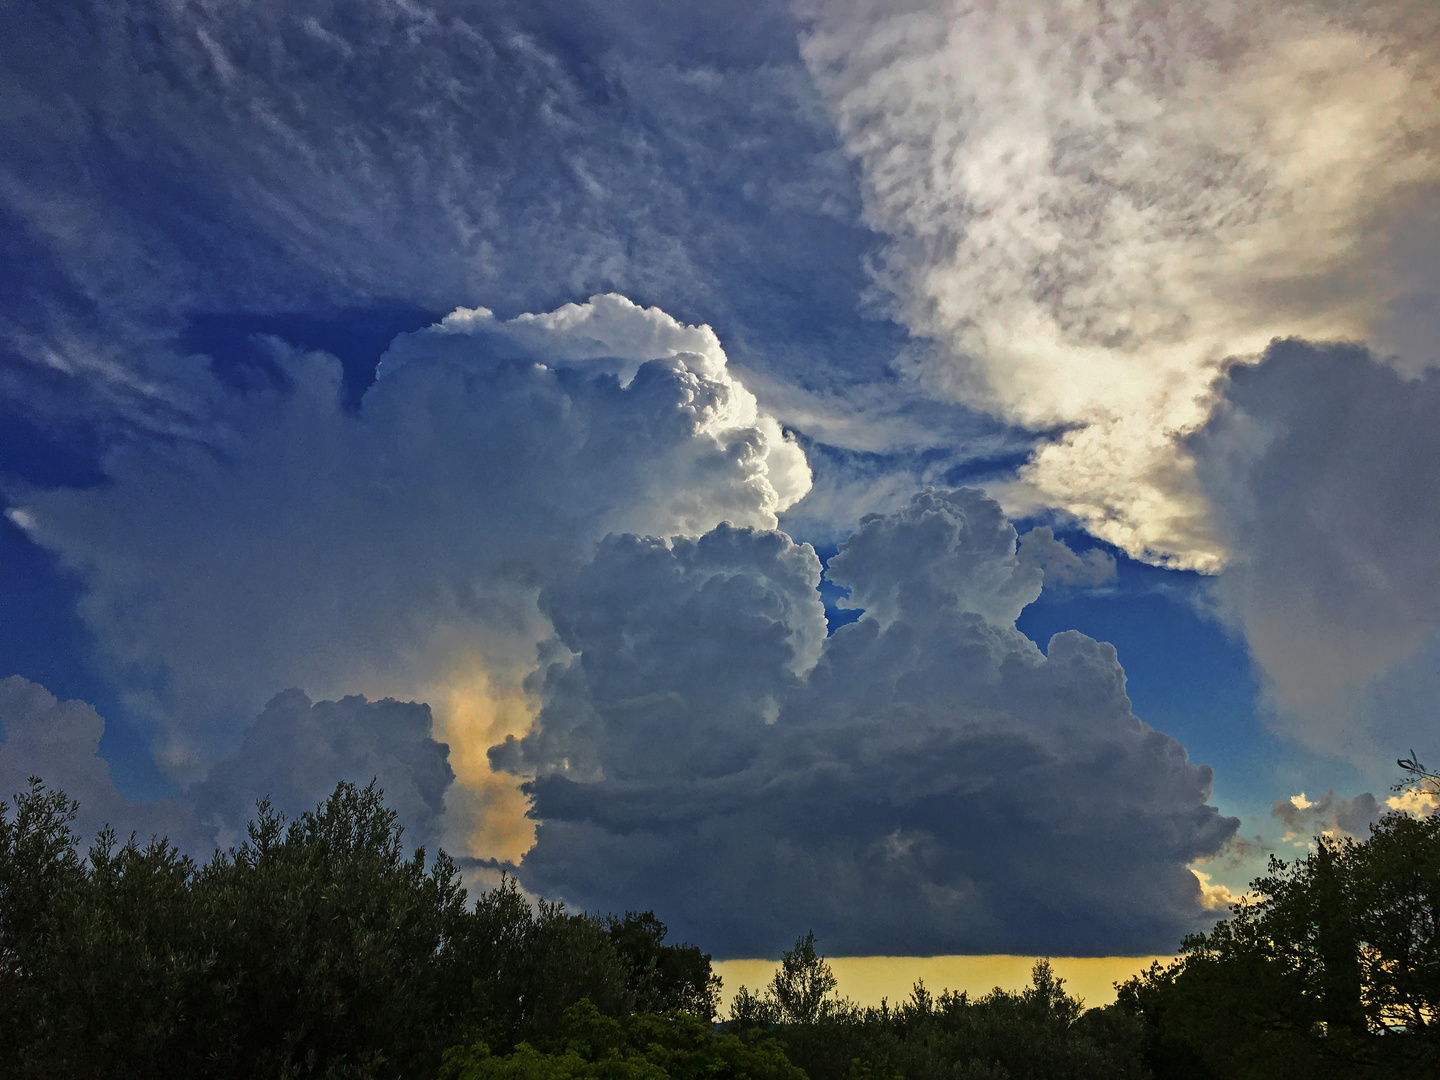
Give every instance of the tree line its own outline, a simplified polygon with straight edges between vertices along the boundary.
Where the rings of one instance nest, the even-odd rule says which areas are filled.
[[[918,982],[905,1002],[863,1008],[836,995],[836,980],[812,933],[800,936],[764,989],[739,988],[723,1021],[711,957],[695,945],[667,943],[668,927],[651,911],[599,917],[543,901],[533,906],[509,878],[469,902],[451,858],[405,849],[396,817],[375,788],[341,784],[322,805],[289,823],[263,801],[243,843],[198,865],[163,840],[119,842],[107,829],[83,855],[72,827],[77,805],[34,779],[0,814],[0,1078],[281,1078],[495,1080],[1219,1080],[1413,1076],[1440,1068],[1440,818],[1389,815],[1365,841],[1319,837],[1309,855],[1289,863],[1274,859],[1227,921],[1184,942],[1179,957],[1120,984],[1115,1004],[1086,1010],[1042,960],[1024,990],[934,994]]]
[[[442,852],[428,862],[423,848],[406,855],[396,817],[376,790],[342,783],[320,807],[289,823],[263,802],[243,844],[199,866],[164,840],[120,843],[106,830],[82,858],[72,829],[77,804],[33,779],[9,815],[0,810],[0,1077],[99,1078],[435,1077],[445,1048],[482,1039],[505,1050],[558,1030],[564,1010],[584,998],[607,1015],[675,1012],[711,1018],[720,992],[708,956],[694,946],[666,944],[667,927],[649,912],[607,918],[571,913],[557,903],[530,905],[511,879],[468,903],[455,863]]]

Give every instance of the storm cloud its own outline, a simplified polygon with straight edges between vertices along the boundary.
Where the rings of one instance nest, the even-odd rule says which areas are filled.
[[[1205,923],[1200,887],[1187,864],[1220,850],[1239,824],[1208,806],[1211,770],[1190,763],[1181,745],[1133,716],[1114,649],[1072,631],[1055,636],[1044,654],[1013,627],[1017,612],[1040,593],[1041,571],[1016,557],[1016,535],[996,504],[974,491],[926,491],[893,515],[868,517],[831,563],[830,574],[867,612],[826,639],[813,591],[819,567],[809,549],[773,532],[724,526],[699,540],[664,544],[633,537],[613,537],[584,568],[542,593],[558,633],[533,687],[545,702],[533,732],[492,749],[492,760],[513,771],[530,771],[538,841],[518,867],[526,886],[588,906],[652,905],[723,955],[770,955],[808,924],[837,952],[1136,952],[1171,947],[1177,935]]]
[[[432,702],[471,803],[454,803],[452,847],[506,839],[523,851],[529,836],[511,832],[522,810],[513,784],[497,790],[482,749],[531,720],[519,685],[549,627],[535,597],[549,577],[587,558],[591,546],[609,533],[701,534],[722,521],[768,528],[810,485],[804,454],[729,370],[715,334],[609,294],[552,313],[504,322],[471,308],[396,341],[356,412],[345,408],[339,362],[270,342],[272,360],[286,382],[234,398],[214,444],[144,442],[108,455],[103,486],[33,492],[9,516],[78,575],[85,591],[81,612],[129,706],[154,724],[156,757],[178,781],[193,784],[240,747],[243,729],[276,691],[291,686],[325,699],[356,694]],[[475,839],[476,819],[492,820]]]

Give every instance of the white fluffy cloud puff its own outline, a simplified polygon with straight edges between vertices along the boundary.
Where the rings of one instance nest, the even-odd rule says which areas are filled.
[[[830,574],[867,612],[822,642],[814,556],[776,532],[723,527],[696,541],[667,545],[627,536],[610,540],[591,563],[543,591],[558,634],[534,683],[544,703],[534,731],[491,750],[500,767],[530,773],[538,842],[518,867],[526,886],[591,907],[654,906],[686,934],[700,934],[720,955],[771,955],[809,925],[837,952],[915,953],[1076,951],[1102,953],[1172,949],[1176,935],[1205,922],[1199,887],[1186,864],[1220,850],[1239,824],[1207,805],[1212,772],[1187,760],[1183,747],[1133,716],[1114,649],[1073,632],[1055,636],[1044,654],[1014,628],[1015,614],[1040,591],[1041,570],[1016,557],[1016,536],[996,504],[975,491],[925,491],[894,515],[869,517],[831,563]]]
[[[299,355],[276,342],[274,358],[290,387],[251,393],[232,407],[220,437],[211,445],[146,443],[110,454],[103,487],[35,493],[11,516],[81,578],[85,591],[82,612],[130,701],[158,719],[162,762],[178,777],[193,781],[236,746],[244,726],[270,696],[289,686],[331,698],[354,692],[411,698],[444,682],[458,666],[527,666],[547,628],[534,602],[538,587],[613,530],[662,535],[703,533],[722,521],[766,527],[809,487],[804,455],[729,372],[715,334],[612,295],[499,324],[480,311],[460,310],[436,327],[397,340],[356,415],[341,408],[339,364],[322,354]]]

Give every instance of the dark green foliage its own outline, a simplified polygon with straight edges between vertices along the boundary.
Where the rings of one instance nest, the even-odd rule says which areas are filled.
[[[790,1058],[814,1080],[1023,1080],[1033,1077],[1051,1080],[1140,1080],[1147,1075],[1142,1063],[1143,1031],[1139,1021],[1116,1008],[1085,1012],[1080,1002],[1068,995],[1046,961],[1035,966],[1030,987],[1016,994],[997,989],[978,999],[947,991],[937,997],[917,982],[909,1000],[897,1007],[861,1008],[833,996],[836,980],[824,957],[816,953],[814,933],[807,933],[786,953],[769,986],[758,996],[741,986],[732,1005],[731,1027],[742,1031],[759,1027],[780,1039]]]
[[[45,1016],[41,1007],[47,958],[61,925],[58,920],[61,901],[84,876],[70,827],[78,807],[60,792],[46,792],[38,778],[30,777],[28,792],[15,796],[13,818],[0,802],[0,1064],[17,1060],[22,1049],[41,1034]]]
[[[587,997],[608,1013],[629,1012],[636,996],[628,983],[626,965],[611,945],[603,921],[592,916],[569,914],[561,905],[543,902],[533,911],[511,878],[498,888],[482,896],[477,903],[470,934],[457,944],[459,967],[469,975],[469,985],[458,989],[473,1003],[472,1037],[483,1038],[488,1044],[506,1049],[554,1030],[567,1007]]]
[[[1143,1032],[1138,1022],[1115,1008],[1085,1012],[1080,1002],[1067,994],[1046,961],[1036,964],[1030,987],[1015,994],[997,989],[978,999],[947,991],[936,997],[918,982],[909,1000],[896,1007],[863,1008],[827,999],[815,1010],[817,1018],[812,1023],[775,1022],[770,1029],[812,1080],[1074,1080],[1141,1080],[1147,1075],[1141,1060]]]
[[[1366,842],[1318,837],[1312,854],[1289,864],[1272,858],[1268,873],[1251,883],[1258,899],[1235,905],[1233,916],[1209,933],[1186,939],[1181,958],[1168,968],[1155,967],[1120,987],[1120,1006],[1146,1024],[1149,1063],[1158,1077],[1212,1077],[1216,1080],[1402,1076],[1440,1061],[1440,817],[1414,819],[1395,813],[1383,819]]]
[[[557,1030],[565,1009],[586,997],[607,1014],[627,1015],[641,998],[669,994],[711,1016],[715,984],[707,956],[663,944],[664,925],[569,914],[557,903],[532,907],[511,880],[481,896],[471,910],[450,858],[405,851],[396,819],[376,790],[342,783],[322,806],[289,824],[262,802],[245,843],[199,867],[163,841],[119,844],[107,830],[82,861],[70,826],[76,806],[36,781],[16,799],[13,816],[0,810],[0,1077],[128,1078],[433,1078],[445,1048],[482,1037],[501,1050]],[[649,934],[648,967],[614,942],[614,930],[637,924]]]
[[[447,1052],[439,1080],[720,1080],[805,1080],[805,1074],[788,1061],[778,1042],[763,1038],[745,1042],[734,1035],[718,1033],[691,1013],[671,1012],[663,1015],[640,1013],[618,1018],[606,1017],[587,999],[567,1009],[553,1036],[539,1049],[523,1042],[510,1054],[496,1057],[482,1041]]]
[[[1115,1006],[1085,1011],[1043,961],[1024,991],[933,995],[920,983],[899,1007],[861,1008],[835,996],[836,979],[810,932],[798,939],[763,992],[739,991],[721,1031],[711,1027],[720,989],[708,956],[691,944],[666,945],[667,928],[651,911],[602,918],[527,899],[508,877],[469,906],[451,859],[405,851],[396,819],[375,789],[343,784],[316,810],[289,824],[263,802],[243,844],[199,867],[163,840],[119,842],[107,829],[82,859],[72,829],[76,804],[33,779],[11,808],[0,806],[0,1078],[379,1080],[442,1076],[447,1080],[1218,1080],[1361,1080],[1428,1075],[1440,1066],[1440,818],[1386,817],[1366,842],[1318,838],[1313,853],[1290,864],[1274,860],[1230,919],[1185,942],[1180,960],[1127,981]]]
[[[610,941],[627,965],[629,982],[636,995],[636,1011],[647,1013],[683,1012],[708,1021],[713,1018],[719,1006],[720,979],[712,973],[711,957],[692,944],[664,945],[668,929],[651,910],[642,913],[628,912],[623,918],[609,917],[608,926]]]

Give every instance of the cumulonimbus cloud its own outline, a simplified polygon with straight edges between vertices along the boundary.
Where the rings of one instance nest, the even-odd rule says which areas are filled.
[[[501,324],[469,309],[397,342],[355,415],[342,408],[339,365],[331,358],[275,346],[274,359],[291,386],[234,399],[213,445],[143,443],[108,457],[104,486],[32,493],[10,516],[79,576],[86,591],[81,611],[132,706],[156,720],[158,757],[178,778],[193,782],[232,750],[269,695],[290,686],[324,698],[350,694],[432,700],[444,727],[462,713],[472,717],[483,745],[529,719],[523,705],[505,707],[505,678],[518,685],[548,627],[534,600],[545,580],[588,556],[590,546],[613,530],[662,536],[703,533],[722,521],[767,528],[810,484],[803,452],[728,371],[716,335],[614,295]],[[467,775],[462,746],[452,759],[464,783],[487,784],[483,755]],[[483,709],[455,688],[473,683]]]
[[[1372,338],[1407,349],[1411,367],[1440,360],[1421,313],[1440,288],[1433,263],[1409,239],[1440,179],[1440,102],[1435,75],[1440,29],[1432,4],[1197,3],[1011,4],[985,0],[852,1],[803,6],[811,21],[804,54],[849,148],[864,168],[868,220],[893,237],[876,282],[910,329],[942,344],[939,353],[922,353],[914,373],[938,393],[981,406],[1017,424],[1061,432],[1041,445],[1007,496],[1014,504],[1058,507],[1133,555],[1188,567],[1217,569],[1228,556],[1177,436],[1204,422],[1223,360],[1258,354],[1273,337]]]
[[[1208,806],[1211,772],[1188,761],[1182,746],[1134,717],[1114,649],[1072,631],[1055,636],[1044,654],[1014,627],[1015,616],[1040,593],[1042,569],[1017,555],[1015,533],[997,504],[975,491],[925,491],[894,514],[869,516],[831,562],[829,572],[866,614],[827,637],[815,590],[821,568],[811,551],[780,533],[723,526],[701,538],[668,544],[632,536],[610,538],[588,563],[548,584],[541,597],[558,633],[531,685],[543,703],[535,729],[490,751],[497,766],[530,775],[538,839],[517,870],[526,886],[591,907],[652,906],[721,955],[770,955],[808,925],[840,953],[1135,952],[1172,948],[1177,936],[1212,919],[1188,863],[1220,851],[1239,825]]]

